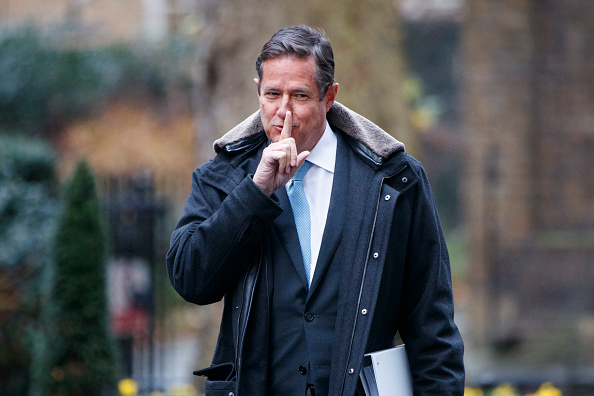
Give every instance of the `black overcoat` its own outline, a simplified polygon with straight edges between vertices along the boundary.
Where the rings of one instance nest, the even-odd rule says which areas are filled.
[[[336,103],[327,115],[332,128],[349,142],[350,167],[348,193],[344,199],[345,215],[340,243],[343,266],[330,376],[330,395],[355,395],[364,353],[393,347],[396,331],[406,344],[416,395],[462,395],[464,390],[463,344],[455,323],[448,253],[427,177],[420,163],[404,152],[403,146],[369,121]],[[269,302],[267,291],[270,248],[266,237],[272,221],[283,212],[274,196],[268,198],[251,180],[266,143],[266,138],[257,113],[230,132],[230,142],[223,139],[215,144],[218,156],[194,172],[191,192],[186,203],[185,212],[172,235],[167,261],[168,274],[175,289],[187,301],[202,305],[225,300],[219,339],[211,368],[207,370],[207,395],[264,395],[266,390]]]

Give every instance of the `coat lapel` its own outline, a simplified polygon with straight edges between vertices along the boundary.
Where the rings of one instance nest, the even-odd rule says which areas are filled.
[[[349,168],[348,150],[344,141],[340,134],[336,133],[338,139],[334,177],[329,208],[318,258],[308,297],[309,298],[313,293],[319,284],[335,252],[342,235],[345,213]]]

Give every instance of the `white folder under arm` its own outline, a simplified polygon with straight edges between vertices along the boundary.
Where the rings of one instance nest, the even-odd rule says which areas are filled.
[[[396,347],[376,352],[365,354],[363,365],[360,376],[365,392],[367,396],[413,396],[412,383],[412,377],[404,344]]]

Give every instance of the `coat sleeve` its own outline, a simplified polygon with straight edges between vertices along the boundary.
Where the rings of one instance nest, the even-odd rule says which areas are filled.
[[[186,201],[185,210],[171,237],[170,247],[166,257],[166,261],[169,278],[176,291],[187,301],[202,305],[220,301],[228,290],[232,289],[239,278],[246,270],[260,252],[260,240],[265,226],[283,211],[276,202],[261,191],[248,176],[232,188],[228,195],[211,183],[204,183],[200,167],[193,173],[192,189]]]
[[[421,395],[463,395],[464,389],[463,340],[454,322],[454,310],[449,259],[446,245],[427,178],[422,168],[417,170],[420,180],[412,206],[412,220],[408,244],[402,296],[403,301],[399,324],[400,336],[406,345],[413,378],[414,393]]]

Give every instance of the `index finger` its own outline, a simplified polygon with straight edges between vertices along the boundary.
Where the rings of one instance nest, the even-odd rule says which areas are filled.
[[[292,137],[291,136],[292,122],[292,113],[289,111],[287,111],[285,116],[283,128],[281,132],[280,139],[281,140]]]

